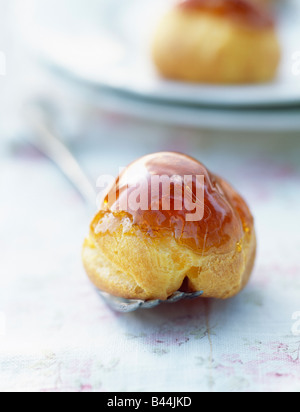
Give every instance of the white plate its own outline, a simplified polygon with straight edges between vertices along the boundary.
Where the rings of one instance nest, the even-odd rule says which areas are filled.
[[[153,30],[159,17],[171,0],[19,0],[15,0],[15,20],[20,36],[46,61],[89,83],[136,95],[144,98],[184,104],[252,107],[257,106],[291,105],[300,104],[300,76],[293,74],[298,52],[300,52],[300,0],[282,0],[283,5],[278,12],[279,20],[279,32],[284,52],[278,78],[272,83],[255,86],[228,86],[224,87],[186,84],[178,82],[165,81],[156,74],[149,57],[149,44]]]
[[[152,121],[173,125],[192,127],[210,130],[228,131],[279,132],[283,133],[287,132],[300,132],[300,109],[295,108],[286,110],[242,110],[210,108],[167,104],[163,102],[152,102],[151,100],[130,98],[119,94],[101,93],[98,102],[99,106],[112,112],[116,112],[136,118],[141,118]]]
[[[80,101],[78,116],[75,111],[75,115],[79,120],[82,115],[82,107],[84,107],[84,112],[96,117],[99,122],[98,116],[99,110],[114,114],[116,113],[127,116],[134,119],[141,119],[166,125],[197,128],[204,130],[250,132],[277,132],[282,133],[282,137],[286,136],[286,132],[300,132],[300,108],[274,109],[251,109],[218,108],[172,104],[161,101],[154,101],[150,99],[140,99],[133,95],[128,95],[114,92],[107,88],[100,88],[90,87],[86,83],[77,81],[73,82],[70,76],[60,76],[55,76],[54,81],[59,88],[63,91],[62,95],[67,103],[71,98],[73,102]],[[91,118],[91,125],[93,121]]]

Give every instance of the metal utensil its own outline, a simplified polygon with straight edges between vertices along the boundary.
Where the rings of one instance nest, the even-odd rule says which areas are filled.
[[[204,294],[201,290],[201,292],[188,293],[177,291],[165,301],[159,300],[148,300],[150,301],[141,300],[125,299],[113,296],[109,294],[99,291],[100,296],[107,302],[110,307],[116,311],[126,313],[135,311],[139,309],[150,309],[155,307],[163,303],[175,303],[181,300],[186,299],[184,300],[190,299],[189,300],[197,298]]]
[[[77,161],[66,146],[62,142],[54,130],[51,117],[52,108],[51,103],[43,101],[27,104],[24,111],[26,119],[29,123],[34,133],[28,133],[27,137],[30,143],[40,151],[58,167],[68,179],[84,200],[89,209],[93,208],[93,212],[95,212],[96,198],[96,194],[95,189],[91,182],[85,174]],[[177,291],[165,301],[159,300],[142,300],[126,299],[110,295],[97,289],[100,295],[113,310],[124,313],[131,312],[141,308],[146,309],[153,308],[163,303],[175,303],[184,299],[193,299],[201,296],[203,292],[188,293]]]

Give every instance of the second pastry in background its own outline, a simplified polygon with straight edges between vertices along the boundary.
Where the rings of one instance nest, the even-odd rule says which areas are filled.
[[[191,82],[219,84],[236,84],[259,83],[271,81],[276,75],[280,60],[281,53],[274,20],[268,11],[263,7],[256,4],[251,0],[183,0],[174,6],[163,18],[158,26],[154,37],[152,51],[153,59],[159,73],[164,77],[170,79]]]

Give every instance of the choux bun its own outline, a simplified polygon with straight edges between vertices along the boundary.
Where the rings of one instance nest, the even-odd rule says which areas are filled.
[[[281,55],[280,47],[273,20],[265,8],[256,4],[250,0],[183,0],[172,8],[163,18],[158,26],[153,39],[152,54],[154,63],[159,73],[165,78],[180,81],[213,84],[246,84],[261,83],[271,81],[276,75]]]
[[[138,160],[126,168],[104,195],[100,210],[91,223],[90,233],[83,246],[83,262],[89,278],[96,287],[115,296],[131,299],[140,299],[147,300],[158,299],[165,300],[179,289],[188,292],[204,291],[203,297],[226,299],[238,294],[248,282],[254,265],[256,250],[256,239],[253,218],[244,200],[225,180],[212,174],[198,161],[182,154],[168,152],[149,155]],[[169,190],[158,181],[158,190],[154,191],[155,177],[165,182],[166,177],[170,181]],[[139,202],[146,199],[146,207],[134,208],[128,199],[132,198]],[[191,203],[185,203],[186,198],[193,202],[195,210],[202,210],[197,218],[187,212],[192,210]],[[202,186],[197,184],[199,175],[202,179]],[[186,175],[191,179],[186,181]]]

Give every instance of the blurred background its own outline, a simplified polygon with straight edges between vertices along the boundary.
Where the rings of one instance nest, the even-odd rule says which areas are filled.
[[[0,312],[6,316],[6,330],[0,338],[1,389],[8,390],[13,385],[22,390],[177,390],[222,389],[235,390],[299,388],[299,357],[296,353],[299,337],[291,336],[292,314],[299,309],[300,272],[299,259],[300,238],[298,234],[300,181],[300,75],[297,68],[300,10],[298,1],[284,1],[273,10],[276,16],[283,55],[278,77],[270,84],[258,86],[223,87],[179,84],[160,79],[149,58],[149,42],[158,19],[170,2],[133,0],[0,0],[0,47],[2,64],[0,83]],[[177,309],[156,310],[133,317],[116,317],[100,300],[86,279],[81,264],[80,251],[93,211],[86,206],[78,192],[54,163],[55,159],[64,162],[64,154],[52,151],[44,144],[42,151],[40,127],[44,119],[31,111],[32,106],[42,108],[49,128],[71,151],[94,186],[100,174],[117,174],[119,169],[144,154],[160,151],[179,151],[196,157],[212,170],[232,182],[247,200],[256,219],[259,247],[256,269],[250,287],[230,303],[210,303],[211,322],[225,341],[223,348],[216,341],[213,361],[206,340],[196,341],[191,337],[200,324],[207,324],[207,307],[180,303]],[[188,365],[192,375],[180,381],[178,373],[172,369],[172,359],[180,352],[182,358],[177,364]],[[223,317],[235,316],[240,328],[234,330],[234,350],[231,339],[233,333]],[[182,345],[170,345],[171,331],[175,327]],[[253,348],[255,341],[259,352],[245,350],[245,338]],[[181,351],[186,341],[181,336],[190,336],[190,350]],[[241,356],[241,364],[230,362],[230,356]],[[154,366],[159,363],[164,372],[158,377]],[[246,369],[246,363],[257,361],[258,357],[262,362]],[[130,380],[124,378],[131,367],[135,371]],[[196,362],[199,346],[204,360]],[[282,342],[286,352],[276,346],[273,342]],[[139,342],[130,340],[130,335],[139,336]],[[134,360],[124,354],[136,352]],[[144,336],[154,336],[150,343]],[[185,322],[177,322],[183,315]],[[147,368],[147,379],[142,379]],[[243,380],[234,379],[241,374]]]

